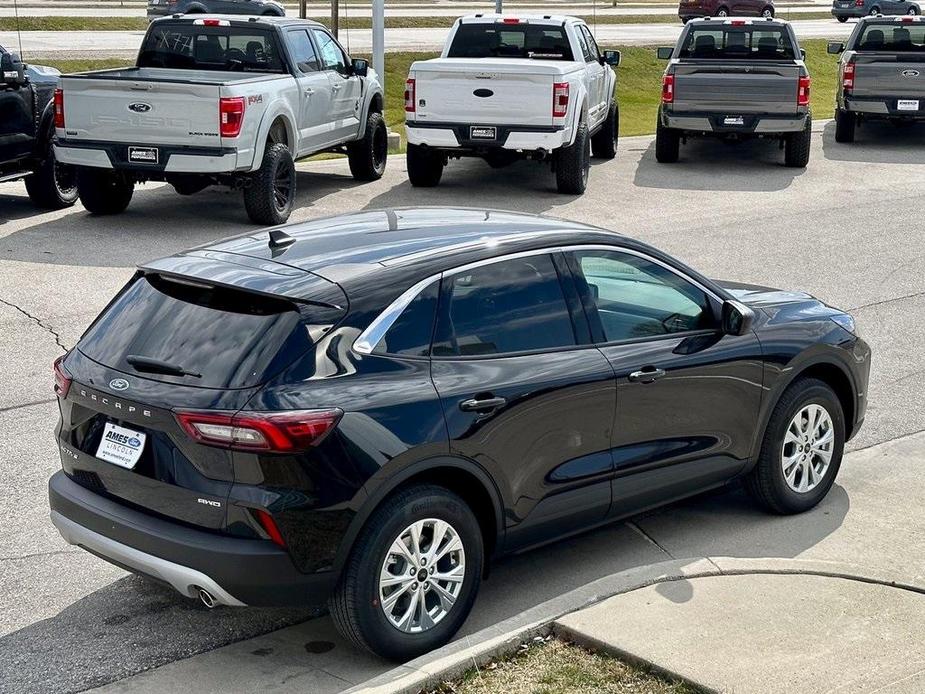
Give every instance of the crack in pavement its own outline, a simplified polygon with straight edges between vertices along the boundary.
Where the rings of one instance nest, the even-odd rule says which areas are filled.
[[[864,309],[878,306],[897,301],[914,298],[925,295],[925,291],[921,291],[906,295],[873,302],[848,309],[846,311],[851,312],[858,311]]]
[[[634,521],[627,521],[626,525],[642,536],[645,540],[657,548],[671,559],[675,559],[675,557],[653,537],[644,530]]]
[[[72,549],[58,550],[51,550],[44,552],[39,552],[16,556],[12,556],[0,557],[0,562],[24,560],[49,556],[51,556],[77,553],[83,551],[79,548],[70,548]]]
[[[61,348],[63,352],[67,352],[69,348],[63,343],[60,335],[51,326],[46,324],[43,320],[23,309],[15,304],[0,298],[0,303],[1,303],[14,309],[22,314],[35,323],[44,330],[51,334],[55,339],[56,344]]]
[[[15,405],[0,407],[0,414],[1,414],[23,408],[47,404],[55,402],[58,398],[50,398],[46,399],[23,403]]]

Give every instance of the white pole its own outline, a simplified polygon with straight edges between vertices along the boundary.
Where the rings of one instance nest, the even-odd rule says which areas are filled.
[[[384,92],[385,92],[384,42],[384,0],[373,0],[372,5],[372,42],[373,68],[377,73]]]

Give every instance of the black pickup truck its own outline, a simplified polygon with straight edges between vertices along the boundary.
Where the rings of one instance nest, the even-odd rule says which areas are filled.
[[[23,64],[18,55],[7,51],[0,45],[0,182],[24,179],[28,194],[34,203],[42,208],[59,209],[73,205],[77,199],[76,179],[72,168],[55,163],[52,143],[54,132],[54,92],[58,82],[59,73],[55,69]]]

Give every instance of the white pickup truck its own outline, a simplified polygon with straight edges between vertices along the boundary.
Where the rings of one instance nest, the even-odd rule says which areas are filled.
[[[311,21],[272,17],[176,16],[152,21],[144,38],[135,67],[63,76],[55,96],[56,155],[59,162],[76,166],[79,197],[91,214],[117,214],[128,207],[135,183],[153,180],[169,182],[179,194],[189,195],[216,183],[242,189],[246,210],[252,222],[270,225],[286,222],[292,210],[296,188],[294,160],[327,151],[346,152],[353,176],[360,181],[381,178],[387,159],[387,133],[383,116],[383,97],[380,82],[365,60],[352,60],[323,25]]]
[[[620,63],[619,51],[600,51],[590,30],[581,19],[563,16],[516,16],[473,14],[456,20],[440,58],[413,63],[405,86],[408,174],[413,186],[436,186],[449,159],[469,156],[482,157],[493,167],[501,167],[523,158],[549,162],[555,173],[559,192],[579,195],[586,189],[591,157],[614,158],[617,148],[619,113],[615,95],[616,75],[612,67]]]

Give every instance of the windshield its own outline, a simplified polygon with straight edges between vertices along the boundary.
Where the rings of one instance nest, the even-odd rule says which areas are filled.
[[[146,36],[138,58],[138,67],[157,67],[162,68],[281,73],[285,71],[274,33],[268,31],[247,27],[220,26],[216,27],[173,23],[163,25],[159,23]]]
[[[796,60],[797,50],[788,33],[783,27],[755,27],[746,26],[714,26],[690,29],[677,57],[684,58],[707,59],[776,60]]]
[[[447,58],[483,58],[498,57],[563,60],[572,61],[573,57],[569,42],[563,27],[546,25],[487,23],[466,23],[459,26],[449,50]]]
[[[868,24],[861,30],[856,43],[856,50],[872,51],[925,52],[925,25],[916,23],[907,25],[885,24]]]

